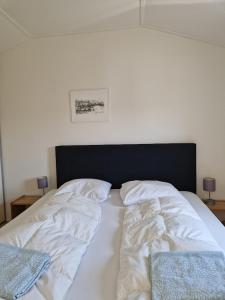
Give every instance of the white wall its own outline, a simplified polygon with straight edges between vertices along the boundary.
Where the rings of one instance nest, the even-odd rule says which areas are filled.
[[[3,193],[2,176],[2,172],[1,163],[2,165],[1,158],[1,136],[0,139],[0,223],[1,223],[5,220],[4,209],[4,204]],[[1,88],[2,78],[2,71],[1,64],[0,65],[0,101],[1,99],[1,90],[2,86]],[[1,112],[0,114],[0,125],[1,123]],[[1,127],[0,129],[0,135],[1,133]],[[1,63],[1,60],[0,62]]]
[[[202,195],[202,176],[215,176],[217,180],[216,198],[225,198],[225,151],[225,49],[159,32],[145,29],[130,30],[31,40],[2,55],[2,99],[1,108],[3,149],[7,200],[9,201],[23,193],[38,193],[34,178],[40,175],[49,175],[51,188],[55,186],[55,175],[54,146],[62,144],[142,143],[165,142],[196,142],[198,149],[198,192]],[[111,121],[104,123],[70,123],[69,90],[79,88],[101,88],[109,86],[111,93]]]

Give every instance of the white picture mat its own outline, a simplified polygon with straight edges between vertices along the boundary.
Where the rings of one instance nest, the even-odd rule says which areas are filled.
[[[98,89],[85,89],[74,90],[70,91],[70,96],[71,118],[71,122],[104,122],[109,120],[109,89],[105,88],[100,88]]]

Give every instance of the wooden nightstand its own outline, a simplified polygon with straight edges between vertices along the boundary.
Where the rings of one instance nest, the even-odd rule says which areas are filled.
[[[208,208],[212,211],[221,222],[225,225],[225,200],[215,200],[215,204],[207,204]]]
[[[12,219],[19,215],[21,213],[33,204],[39,199],[42,197],[39,195],[32,196],[30,195],[24,195],[20,197],[11,202],[11,215]]]
[[[7,224],[7,222],[5,221],[1,223],[0,224],[0,228]]]

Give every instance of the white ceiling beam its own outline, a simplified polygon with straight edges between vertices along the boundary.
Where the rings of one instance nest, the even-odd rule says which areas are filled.
[[[2,21],[2,25],[0,29],[0,48],[8,48],[1,45],[9,43],[9,47],[13,47],[13,40],[18,41],[31,38],[46,37],[94,32],[142,27],[170,33],[185,37],[207,42],[221,46],[225,46],[225,33],[223,29],[225,25],[225,0],[90,0],[19,0],[0,0],[0,18]]]
[[[18,30],[22,33],[28,38],[31,38],[32,36],[29,32],[14,19],[10,16],[0,7],[0,14],[8,21],[14,26],[15,26],[17,30]]]
[[[139,0],[139,26],[142,27],[144,23],[144,13],[146,2],[145,0]]]
[[[148,0],[149,4],[152,5],[185,5],[202,4],[221,4],[225,3],[225,0]]]

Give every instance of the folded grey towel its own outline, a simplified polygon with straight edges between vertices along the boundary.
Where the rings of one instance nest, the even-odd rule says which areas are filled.
[[[150,273],[152,288],[152,300],[225,300],[225,259],[222,252],[193,251],[195,252],[158,252],[150,255]]]
[[[24,295],[33,287],[36,282],[49,266],[51,261],[50,257],[47,253],[42,253],[38,251],[22,249],[17,247],[12,246],[3,244],[0,243],[0,297],[11,300],[17,299]]]

